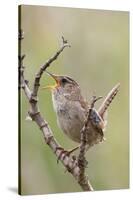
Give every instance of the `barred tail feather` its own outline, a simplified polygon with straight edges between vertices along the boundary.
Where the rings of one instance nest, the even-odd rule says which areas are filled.
[[[104,115],[112,101],[118,92],[120,87],[120,83],[118,83],[108,94],[107,96],[98,110],[99,115],[103,118],[104,118]]]

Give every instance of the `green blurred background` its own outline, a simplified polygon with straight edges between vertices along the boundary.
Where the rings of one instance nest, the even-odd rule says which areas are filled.
[[[87,153],[88,167],[86,171],[90,181],[95,190],[101,190],[129,188],[129,13],[120,11],[91,10],[87,9],[67,8],[36,6],[22,6],[21,26],[25,33],[25,37],[22,46],[22,52],[26,54],[24,62],[26,67],[25,72],[26,77],[30,82],[30,86],[32,86],[35,74],[41,65],[55,53],[61,44],[61,38],[62,34],[71,44],[71,48],[67,48],[54,63],[50,66],[49,71],[58,74],[68,75],[74,78],[80,85],[84,96],[90,100],[93,94],[105,96],[116,83],[120,82],[121,86],[119,94],[115,99],[109,109],[108,116],[108,123],[105,135],[107,140],[103,143],[92,148]],[[69,173],[64,173],[65,169],[61,163],[57,164],[55,155],[51,151],[45,143],[41,132],[34,122],[27,121],[25,120],[29,106],[27,100],[22,92],[21,99],[21,107],[22,111],[21,116],[21,144],[21,188],[22,194],[37,194],[81,191],[80,187]],[[50,125],[56,138],[65,149],[73,148],[77,145],[64,135],[57,125],[56,120],[56,116],[53,109],[50,91],[39,90],[39,104],[41,112]],[[41,81],[41,86],[45,86],[54,82],[51,78],[44,74]],[[96,106],[100,105],[100,100]]]

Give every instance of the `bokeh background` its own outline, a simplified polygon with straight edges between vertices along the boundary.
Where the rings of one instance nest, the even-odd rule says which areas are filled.
[[[26,56],[24,63],[26,67],[25,72],[26,79],[29,79],[31,88],[36,73],[41,65],[55,53],[62,43],[61,38],[62,34],[71,44],[71,48],[65,49],[58,59],[50,66],[49,71],[58,74],[64,74],[73,77],[80,85],[84,96],[90,101],[93,94],[100,95],[104,97],[114,85],[120,82],[121,85],[119,93],[111,105],[108,112],[108,123],[105,135],[107,141],[90,149],[87,153],[88,167],[86,171],[88,175],[89,179],[95,190],[121,189],[129,187],[129,13],[120,11],[93,10],[89,9],[65,8],[37,6],[22,6],[21,26],[25,33],[25,37],[22,46],[22,51]],[[45,143],[41,132],[34,122],[25,120],[29,105],[22,91],[21,100],[21,190],[22,194],[38,194],[81,191],[80,187],[69,173],[64,173],[65,169],[61,163],[57,164],[55,155],[51,151]],[[77,145],[64,135],[57,125],[55,113],[53,109],[50,91],[44,90],[39,90],[39,104],[41,112],[50,125],[56,138],[65,149],[71,149]],[[54,82],[51,78],[44,74],[41,80],[41,86],[45,86]],[[99,101],[96,106],[98,107],[101,102]]]

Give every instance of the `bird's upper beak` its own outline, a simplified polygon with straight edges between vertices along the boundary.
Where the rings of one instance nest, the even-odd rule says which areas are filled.
[[[60,86],[60,76],[56,75],[53,74],[47,71],[45,72],[52,77],[56,82],[54,85],[49,85],[41,88],[44,89],[54,89]]]

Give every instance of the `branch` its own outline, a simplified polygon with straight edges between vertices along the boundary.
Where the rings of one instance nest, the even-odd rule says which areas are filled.
[[[67,43],[66,39],[65,41],[63,36],[62,38],[62,45],[60,49],[47,61],[46,61],[44,65],[41,66],[37,74],[36,75],[34,82],[33,91],[32,96],[36,97],[37,95],[37,94],[40,84],[39,85],[40,79],[44,71],[49,67],[51,63],[55,61],[64,49],[64,48],[69,47],[71,46]]]
[[[77,162],[74,158],[69,155],[62,153],[61,147],[54,137],[51,129],[47,122],[42,116],[39,110],[37,97],[38,91],[40,84],[40,80],[43,73],[50,65],[51,63],[55,61],[64,49],[66,47],[70,47],[70,46],[64,38],[65,37],[62,37],[63,43],[60,49],[42,66],[40,68],[37,74],[36,74],[33,86],[33,90],[31,91],[28,85],[28,81],[26,79],[25,81],[24,72],[23,60],[25,56],[21,54],[21,40],[23,39],[22,32],[23,31],[20,31],[19,36],[19,88],[22,88],[29,102],[30,106],[29,115],[31,116],[32,120],[34,120],[42,132],[45,141],[49,146],[58,159],[60,160],[68,172],[70,172],[79,184],[84,191],[93,191],[92,187],[89,182],[86,181],[84,184],[83,181],[79,181],[80,174],[80,168],[77,163]]]
[[[88,191],[89,182],[88,185],[86,184],[88,181],[85,174],[85,170],[87,163],[85,156],[86,150],[95,144],[97,144],[100,142],[104,141],[104,135],[103,131],[106,124],[106,122],[104,118],[104,114],[119,90],[120,84],[117,84],[108,94],[103,102],[100,107],[98,111],[98,113],[94,108],[94,106],[95,102],[102,98],[101,96],[97,98],[95,97],[97,96],[93,96],[92,102],[90,103],[90,107],[88,111],[87,117],[84,124],[83,128],[81,130],[81,134],[80,151],[78,157],[78,165],[80,169],[79,174],[79,178],[78,180],[80,184],[84,185],[85,189],[87,189]],[[88,138],[91,138],[91,141],[88,141]],[[88,129],[89,127],[90,131],[89,133]],[[90,185],[90,189],[92,189],[91,187]],[[95,135],[95,137],[92,136]]]
[[[90,183],[86,174],[85,175],[85,170],[88,162],[87,162],[85,157],[86,149],[86,127],[87,129],[89,114],[88,117],[86,121],[84,126],[81,131],[81,136],[80,151],[78,157],[78,165],[80,170],[79,171],[78,181],[80,185],[82,185],[83,190],[86,191],[93,191],[93,189]]]
[[[86,174],[85,173],[85,169],[87,165],[87,162],[85,156],[87,144],[87,137],[86,137],[88,133],[87,134],[87,129],[89,125],[90,122],[91,124],[91,112],[94,107],[95,102],[101,98],[101,97],[96,98],[95,96],[94,96],[90,105],[89,111],[88,112],[87,117],[84,124],[83,128],[81,130],[81,134],[80,151],[78,157],[78,165],[80,169],[80,171],[78,179],[79,184],[85,185],[84,186],[84,190],[93,190],[93,189],[87,178]]]

